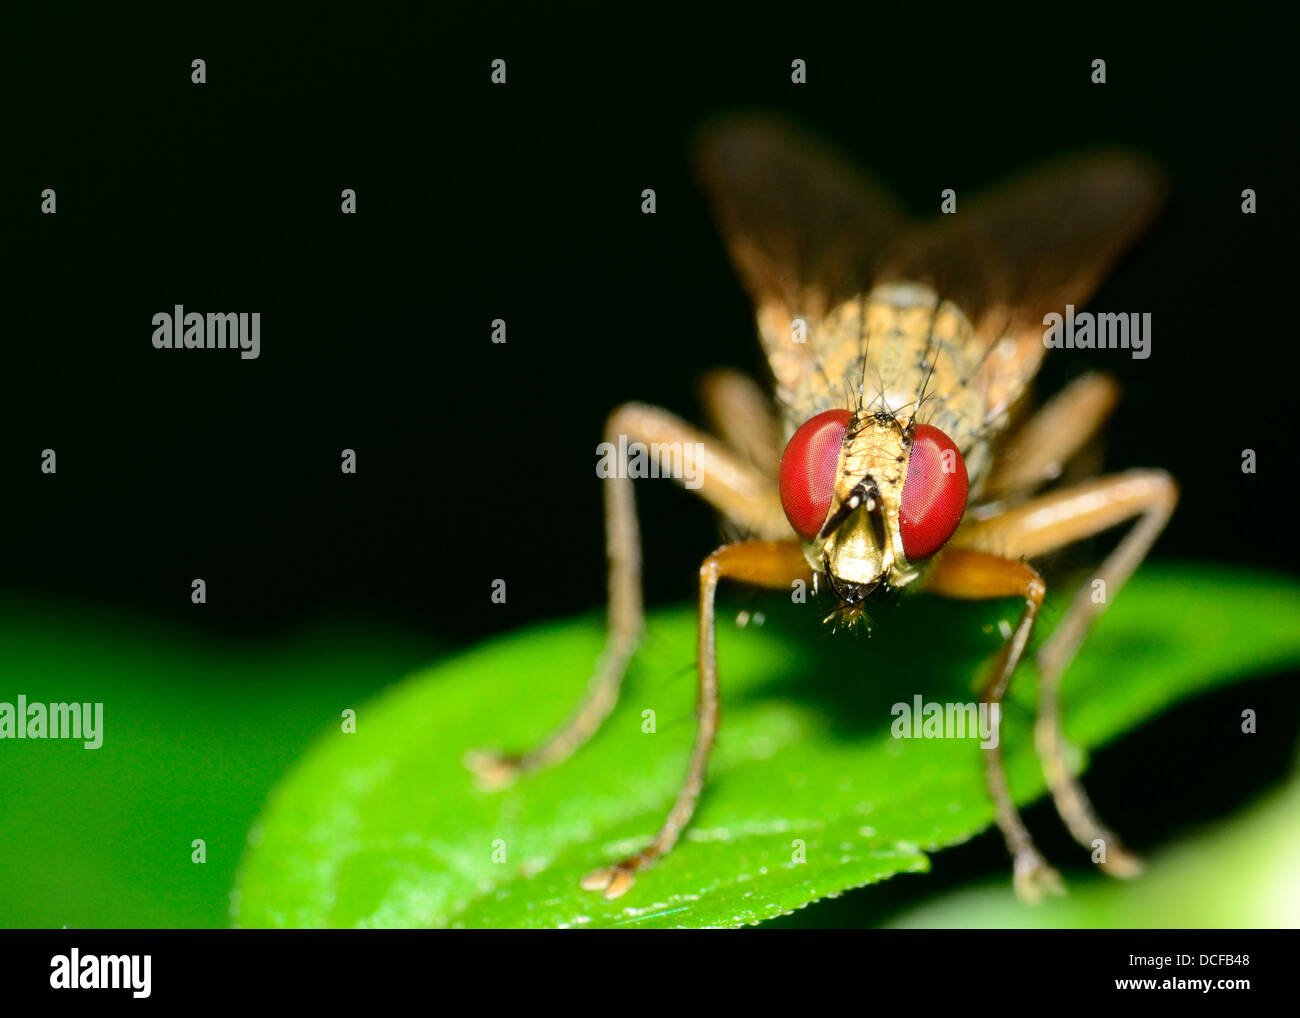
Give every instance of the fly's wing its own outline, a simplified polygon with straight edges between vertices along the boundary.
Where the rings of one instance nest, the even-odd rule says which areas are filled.
[[[699,166],[734,263],[756,304],[761,339],[790,424],[819,409],[813,394],[837,404],[842,372],[827,369],[868,348],[846,333],[851,307],[821,327],[837,306],[866,294],[877,283],[923,283],[959,308],[975,326],[958,359],[976,367],[948,381],[970,387],[961,405],[981,410],[966,426],[978,432],[1002,418],[1037,371],[1043,352],[1044,314],[1085,303],[1112,264],[1153,219],[1163,192],[1159,174],[1145,162],[1119,152],[1064,159],[959,206],[956,213],[905,231],[889,197],[819,144],[778,121],[756,117],[724,124],[704,133],[699,149]],[[807,324],[806,342],[794,342],[791,325],[797,317]]]
[[[704,132],[698,147],[698,169],[734,263],[756,306],[761,342],[776,382],[778,399],[799,417],[795,401],[810,390],[811,377],[819,372],[817,343],[821,320],[838,304],[866,291],[903,223],[888,196],[815,141],[774,119],[754,117],[722,123]],[[805,341],[796,341],[791,325],[797,317],[807,324]]]
[[[1100,153],[1059,161],[991,191],[933,222],[908,231],[885,262],[879,279],[927,283],[945,300],[952,300],[972,321],[982,352],[978,367],[969,381],[987,408],[985,424],[1005,414],[1038,369],[1044,350],[1044,315],[1053,311],[1064,314],[1065,304],[1084,305],[1120,254],[1146,229],[1161,203],[1164,188],[1158,171],[1141,160],[1123,153]]]

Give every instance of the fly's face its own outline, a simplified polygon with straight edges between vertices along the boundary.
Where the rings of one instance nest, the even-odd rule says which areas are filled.
[[[923,561],[939,550],[956,530],[965,508],[969,487],[964,460],[948,436],[932,425],[901,420],[890,412],[831,410],[815,415],[794,432],[781,459],[780,494],[788,520],[804,542],[804,555],[815,573],[823,575],[844,606],[855,606],[871,593],[904,587],[919,577]]]
[[[833,590],[845,603],[854,604],[876,589],[902,586],[914,579],[916,570],[908,562],[898,528],[906,468],[909,439],[902,427],[889,415],[869,415],[860,410],[849,420],[843,439],[843,462],[838,471],[831,511],[808,550],[824,571]]]
[[[960,522],[971,490],[978,489],[987,465],[989,424],[1000,422],[1000,410],[979,378],[980,367],[988,363],[986,347],[961,309],[924,285],[892,282],[832,309],[808,338],[814,367],[792,378],[782,394],[790,436],[780,465],[780,496],[789,523],[802,540],[806,562],[849,607],[875,592],[900,589],[922,577],[927,561],[950,539]],[[849,403],[846,409],[835,408],[837,393]]]

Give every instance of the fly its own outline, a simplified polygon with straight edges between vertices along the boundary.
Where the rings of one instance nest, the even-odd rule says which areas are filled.
[[[1062,488],[1049,485],[1101,427],[1118,400],[1117,384],[1103,374],[1085,374],[1032,412],[1025,396],[1044,354],[1044,316],[1086,302],[1112,263],[1148,225],[1161,199],[1158,175],[1142,162],[1122,154],[1097,154],[1039,170],[926,225],[906,225],[887,196],[814,142],[779,123],[757,118],[720,125],[701,139],[700,170],[735,267],[754,301],[773,392],[730,370],[706,378],[705,399],[717,437],[704,434],[664,410],[634,402],[616,409],[605,426],[607,442],[702,449],[697,491],[746,537],[707,555],[700,569],[697,732],[683,784],[660,830],[645,849],[585,876],[581,886],[616,899],[632,886],[636,874],[672,850],[696,809],[717,727],[719,694],[714,635],[714,595],[721,579],[786,590],[796,581],[826,582],[840,603],[826,621],[853,623],[875,591],[918,591],[967,600],[1018,598],[1024,606],[985,682],[982,700],[999,706],[1035,624],[1047,587],[1031,560],[1124,523],[1131,527],[1094,574],[1109,594],[1100,604],[1083,588],[1037,653],[1039,700],[1034,739],[1056,807],[1075,838],[1114,876],[1133,876],[1141,863],[1100,820],[1066,764],[1057,697],[1059,679],[1097,617],[1146,555],[1175,508],[1177,485],[1163,470],[1133,470]],[[628,471],[619,471],[604,482],[609,574],[608,640],[587,695],[565,724],[534,750],[518,755],[476,753],[470,760],[486,784],[498,784],[571,756],[612,711],[643,626],[639,528]],[[1013,862],[1015,890],[1028,901],[1062,889],[1060,877],[1039,853],[1012,802],[996,742],[983,750],[989,793]]]

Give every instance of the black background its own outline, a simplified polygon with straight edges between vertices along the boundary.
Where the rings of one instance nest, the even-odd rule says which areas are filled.
[[[1054,352],[1040,377],[1046,393],[1088,369],[1117,374],[1127,395],[1109,431],[1108,467],[1164,466],[1180,480],[1183,500],[1155,555],[1294,571],[1299,562],[1290,524],[1295,355],[1293,33],[1238,7],[1214,18],[1129,11],[1108,20],[1064,11],[1025,18],[986,11],[832,14],[787,5],[775,21],[751,7],[731,18],[638,9],[619,19],[555,19],[484,6],[472,21],[340,21],[267,13],[241,26],[157,21],[52,27],[7,35],[0,78],[7,100],[2,216],[6,338],[0,407],[0,591],[25,597],[119,606],[241,637],[275,637],[329,611],[387,617],[454,645],[603,604],[604,544],[595,450],[607,412],[632,398],[699,420],[698,376],[719,364],[762,371],[751,312],[689,171],[691,137],[707,119],[738,110],[780,112],[829,141],[896,191],[917,215],[933,213],[944,187],[964,195],[1045,158],[1106,144],[1150,154],[1168,170],[1173,195],[1162,221],[1095,296],[1093,308],[1153,313],[1153,356],[1140,362],[1121,352]],[[1254,699],[1283,718],[1281,737],[1229,759],[1200,760],[1177,713],[1104,755],[1090,780],[1109,817],[1142,848],[1166,828],[1234,809],[1249,792],[1286,772],[1300,719],[1288,678],[1258,685]],[[650,604],[693,598],[697,564],[718,540],[712,512],[670,484],[639,484]],[[261,311],[262,357],[246,362],[230,351],[154,351],[151,316],[178,303],[197,311]],[[938,857],[936,881],[1005,866],[995,834]],[[1155,759],[1187,781],[1135,789],[1133,767]],[[190,579],[206,578],[209,601],[200,613],[190,602]],[[58,215],[39,214],[44,187],[58,189]],[[357,190],[359,215],[340,214],[341,189]],[[508,85],[490,84],[489,62],[507,59]],[[792,58],[808,61],[808,85],[789,83]],[[642,188],[657,189],[658,214],[640,214]],[[357,449],[359,473],[340,473],[341,449]],[[1242,449],[1258,450],[1259,474],[1241,474]],[[508,604],[490,604],[490,582],[508,580]],[[508,344],[490,343],[490,322],[508,320]],[[39,472],[45,447],[58,451],[58,475]],[[1242,215],[1241,190],[1256,189],[1259,213]],[[1108,84],[1089,82],[1095,57],[1107,60]],[[192,59],[207,60],[207,84],[190,83]],[[1235,717],[1233,703],[1184,707]],[[1040,804],[1029,824],[1055,830]]]

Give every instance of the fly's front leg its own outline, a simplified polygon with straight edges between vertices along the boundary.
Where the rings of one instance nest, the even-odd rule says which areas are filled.
[[[1045,584],[1037,572],[1025,563],[984,552],[953,547],[942,556],[926,584],[927,591],[952,598],[971,600],[1022,597],[1025,605],[1020,620],[1002,650],[990,674],[982,699],[1000,710],[1006,688],[1024,652],[1045,595]],[[1059,875],[1039,854],[1016,808],[1008,787],[998,740],[983,749],[987,784],[995,807],[995,816],[1013,860],[1014,883],[1018,895],[1027,902],[1037,902],[1044,893],[1061,893],[1064,887]]]
[[[613,865],[596,870],[582,879],[584,889],[603,891],[606,898],[616,898],[631,888],[637,872],[647,867],[672,849],[694,812],[701,791],[718,724],[719,703],[715,640],[714,603],[718,581],[726,578],[768,588],[788,589],[796,579],[811,583],[812,575],[798,541],[747,541],[720,547],[701,565],[697,655],[699,682],[697,731],[684,783],[660,830],[647,848]]]
[[[789,532],[774,483],[717,442],[664,410],[640,404],[626,404],[612,413],[605,427],[605,440],[620,456],[617,467],[604,482],[608,577],[608,630],[606,643],[585,696],[566,722],[533,750],[518,755],[475,750],[465,760],[487,788],[503,786],[520,774],[566,760],[597,731],[616,703],[623,676],[640,639],[643,623],[640,540],[631,477],[624,457],[637,442],[645,447],[645,456],[655,459],[658,476],[671,476],[744,527],[758,534]]]
[[[973,524],[956,535],[962,547],[978,548],[1011,557],[1031,558],[1073,543],[1136,517],[1138,521],[1104,562],[1092,580],[1084,584],[1038,654],[1039,704],[1035,734],[1037,747],[1058,811],[1075,839],[1090,851],[1101,850],[1101,867],[1113,876],[1128,877],[1140,871],[1140,860],[1124,848],[1114,833],[1098,819],[1083,789],[1067,769],[1058,700],[1059,680],[1090,628],[1143,559],[1169,519],[1177,502],[1177,486],[1166,472],[1135,470],[1048,494],[1019,505],[994,518]]]

